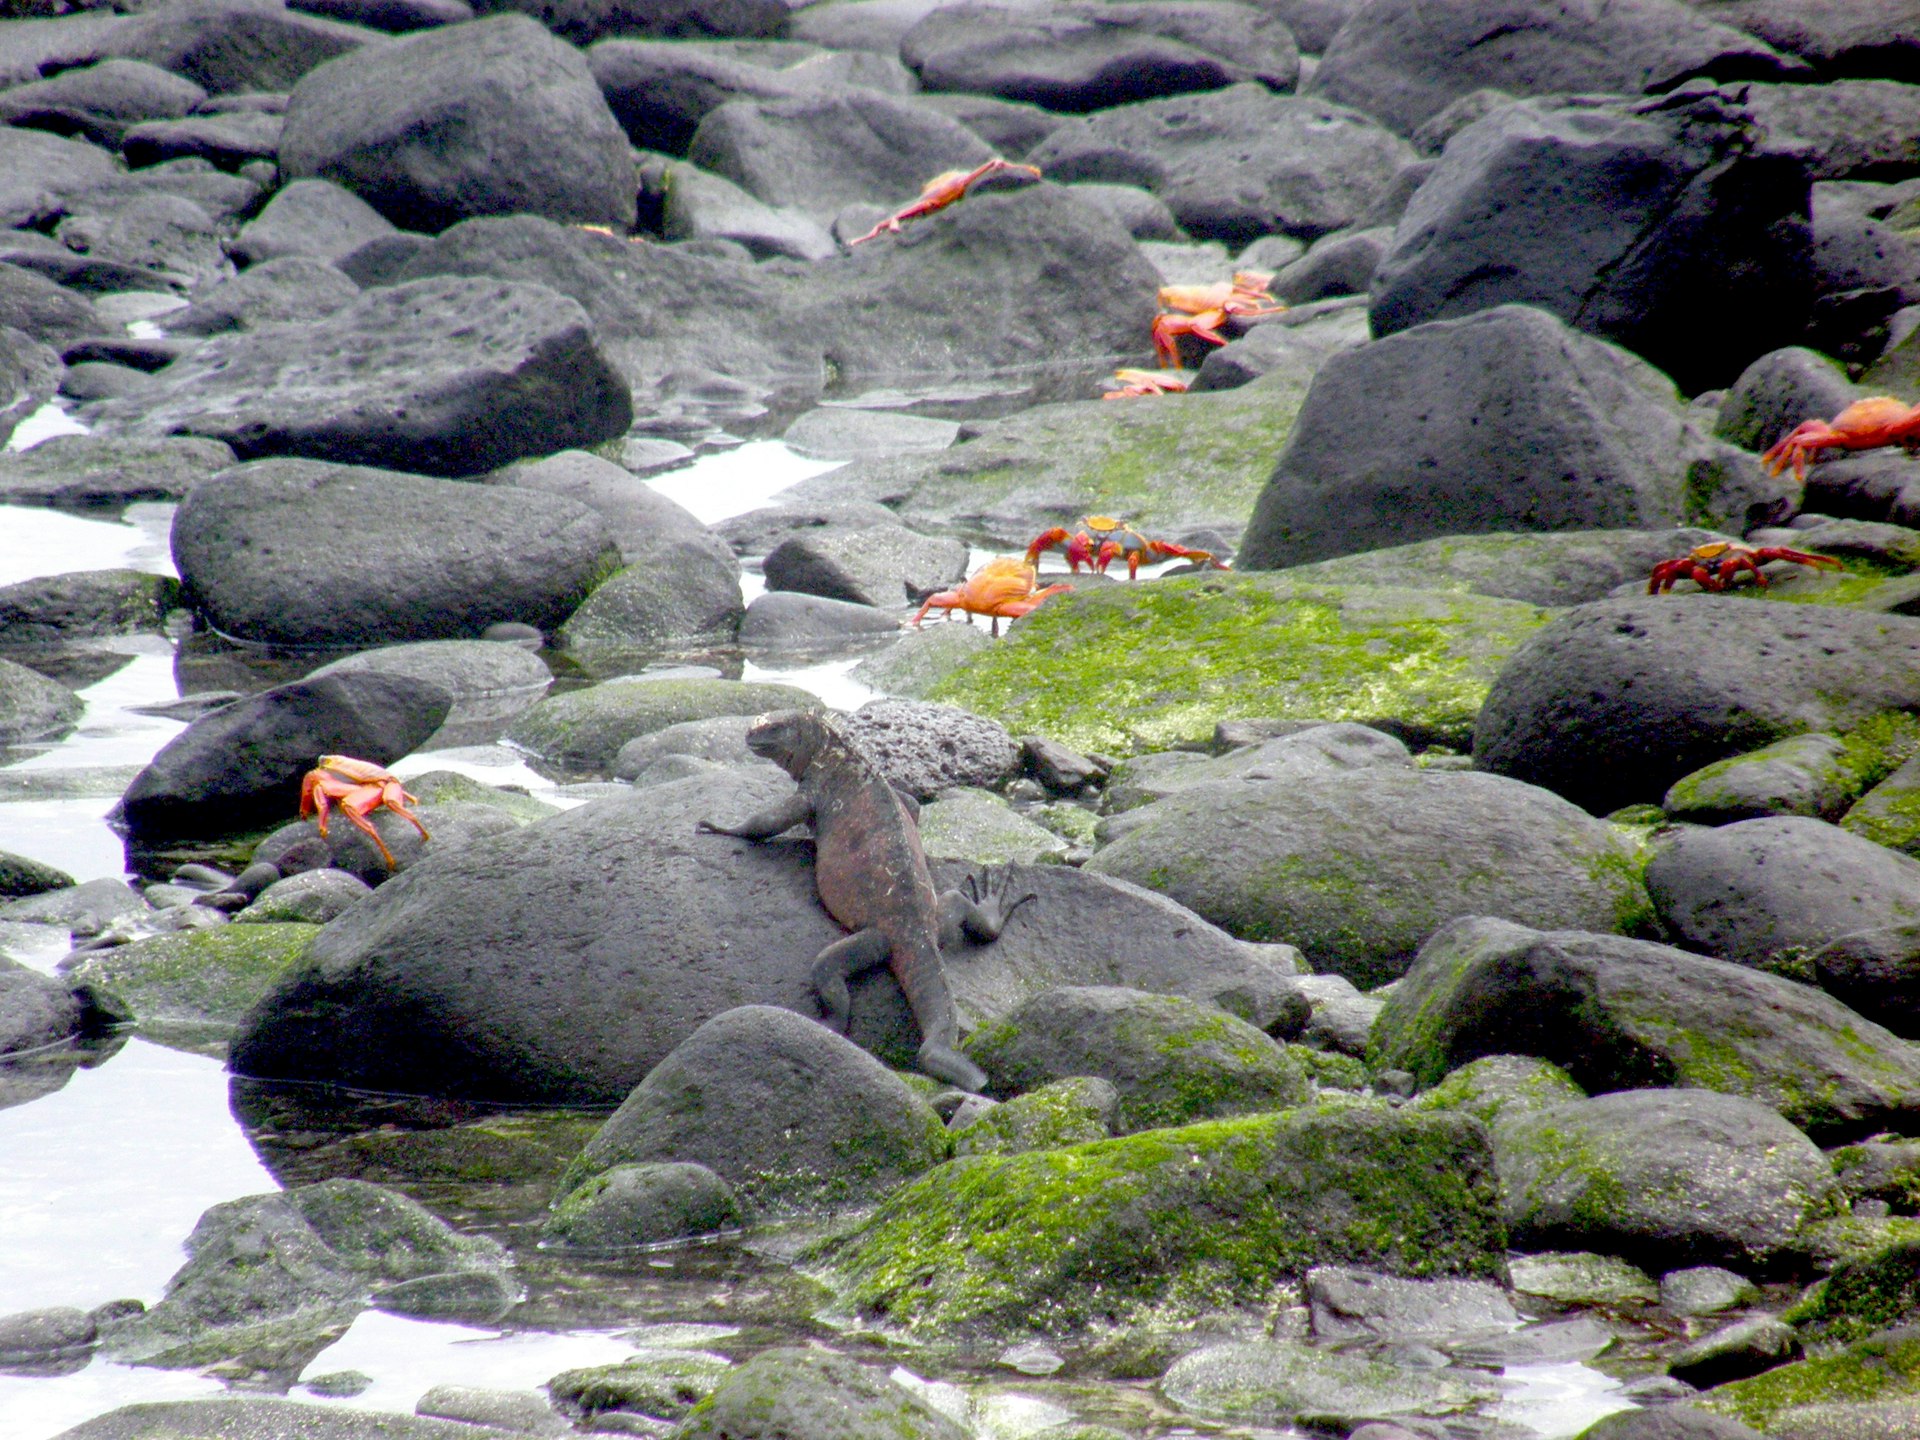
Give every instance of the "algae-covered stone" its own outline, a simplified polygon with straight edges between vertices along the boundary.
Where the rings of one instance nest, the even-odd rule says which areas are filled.
[[[1287,1340],[1212,1345],[1181,1358],[1160,1381],[1160,1392],[1183,1410],[1216,1419],[1264,1425],[1291,1424],[1344,1429],[1368,1419],[1392,1416],[1436,1416],[1452,1414],[1499,1395],[1492,1386],[1468,1383],[1456,1377]]]
[[[1456,921],[1434,935],[1407,976],[1394,988],[1372,1032],[1369,1060],[1376,1068],[1409,1069],[1422,1084],[1434,1085],[1453,1068],[1489,1053],[1529,1054],[1555,1062],[1591,1092],[1674,1084],[1759,1100],[1814,1135],[1844,1137],[1887,1125],[1909,1124],[1920,1107],[1920,1053],[1817,989],[1762,972],[1644,941],[1578,932],[1542,932],[1485,917]]]
[[[1839,1183],[1850,1199],[1874,1199],[1886,1202],[1896,1214],[1911,1215],[1920,1212],[1920,1142],[1882,1139],[1841,1147],[1829,1153]]]
[[[160,630],[167,612],[181,604],[179,583],[173,578],[130,569],[66,572],[0,587],[0,645],[11,646],[64,643],[88,637]]]
[[[1859,1340],[1841,1353],[1810,1358],[1718,1387],[1698,1403],[1707,1410],[1753,1426],[1769,1434],[1779,1434],[1774,1425],[1789,1414],[1813,1408],[1833,1408],[1844,1425],[1848,1409],[1878,1401],[1920,1399],[1920,1336],[1907,1329]],[[1858,1427],[1827,1431],[1834,1436],[1865,1436],[1874,1432]]]
[[[978,1119],[952,1132],[955,1155],[1011,1154],[1074,1145],[1109,1138],[1120,1096],[1111,1082],[1096,1076],[1074,1076],[1039,1086],[985,1110]]]
[[[610,1411],[622,1411],[671,1420],[680,1418],[709,1395],[733,1365],[725,1357],[697,1350],[648,1348],[615,1365],[595,1366],[565,1371],[549,1380],[547,1387],[554,1401],[589,1418]]]
[[[242,911],[233,917],[236,923],[303,923],[317,925],[326,923],[372,892],[372,887],[357,876],[330,867],[302,872],[273,882]]]
[[[550,762],[583,770],[608,771],[621,746],[634,737],[683,722],[735,714],[756,714],[775,710],[820,708],[818,698],[793,686],[700,678],[613,681],[543,699],[514,721],[505,738]]]
[[[422,806],[461,804],[481,805],[499,810],[524,823],[529,823],[560,813],[560,808],[517,789],[490,785],[457,771],[437,770],[408,778],[405,783],[407,789]]]
[[[1248,1022],[1183,996],[1151,994],[1117,987],[1064,987],[1035,996],[1000,1023],[975,1032],[966,1046],[968,1054],[987,1071],[997,1091],[1015,1094],[1076,1075],[1095,1075],[1110,1081],[1119,1093],[1114,1128],[1124,1133],[1297,1104],[1308,1098],[1311,1087],[1303,1071],[1285,1048]]]
[[[1065,1332],[1099,1321],[1187,1315],[1218,1306],[1268,1300],[1275,1284],[1323,1263],[1353,1263],[1408,1275],[1503,1276],[1505,1236],[1486,1131],[1472,1120],[1344,1106],[1320,1106],[1153,1131],[1064,1149],[956,1160],[892,1194],[859,1230],[815,1250],[810,1258],[861,1313],[914,1331]]]
[[[582,1247],[603,1248],[642,1246],[713,1233],[742,1224],[742,1211],[730,1185],[704,1166],[681,1161],[617,1166],[602,1172],[564,1196],[542,1228],[545,1239]]]
[[[1493,1132],[1509,1223],[1522,1249],[1571,1245],[1599,1249],[1658,1267],[1705,1263],[1781,1268],[1804,1258],[1804,1228],[1834,1213],[1837,1197],[1829,1164],[1808,1138],[1762,1104],[1704,1090],[1627,1090],[1502,1119]]]
[[[590,1142],[560,1182],[565,1195],[617,1165],[659,1161],[691,1161],[704,1165],[734,1186],[749,1204],[776,1209],[867,1201],[945,1158],[948,1144],[937,1114],[894,1073],[863,1050],[818,1023],[778,1006],[750,1005],[727,1010],[699,1027],[652,1069]]]
[[[1861,791],[1864,779],[1847,763],[1848,751],[1838,736],[1817,732],[1792,736],[1750,752],[1713,763],[1677,780],[1662,800],[1663,811],[1672,819],[1715,825],[1768,816],[1797,815],[1836,820]]]
[[[1514,1257],[1510,1265],[1513,1288],[1518,1292],[1570,1305],[1594,1305],[1653,1304],[1660,1298],[1659,1287],[1645,1271],[1617,1257],[1589,1252],[1546,1252]]]
[[[961,443],[936,454],[861,461],[803,483],[783,499],[884,500],[909,525],[983,532],[999,544],[1017,548],[1051,525],[1075,525],[1087,514],[1118,515],[1154,538],[1175,539],[1198,529],[1237,535],[1288,436],[1311,377],[1312,362],[1297,357],[1293,363],[1239,389],[1166,397],[1144,405],[1073,402],[1035,407],[1005,419],[971,423]],[[1204,457],[1204,464],[1179,463],[1181,457]]]
[[[986,628],[963,624],[930,624],[922,629],[909,629],[885,649],[860,661],[851,672],[852,679],[880,693],[911,698],[927,698],[955,670],[971,657],[998,644]]]
[[[1417,1109],[1466,1113],[1491,1126],[1504,1115],[1534,1111],[1586,1098],[1586,1092],[1559,1066],[1530,1056],[1495,1054],[1479,1058],[1454,1070],[1437,1084],[1416,1096],[1413,1103]]]
[[[1841,1262],[1809,1299],[1788,1314],[1809,1342],[1850,1342],[1888,1328],[1912,1326],[1920,1317],[1920,1242],[1908,1239]]]
[[[1158,890],[1244,940],[1284,940],[1299,946],[1315,970],[1343,975],[1359,987],[1377,986],[1403,974],[1428,936],[1457,916],[1493,913],[1523,922],[1604,931],[1637,929],[1649,911],[1632,847],[1604,824],[1547,791],[1488,775],[1382,767],[1261,782],[1245,779],[1196,787],[1129,815],[1130,827],[1086,867]]]
[[[174,932],[91,953],[72,971],[73,979],[102,986],[129,1004],[142,1030],[163,1040],[172,1037],[196,1042],[219,1038],[230,1032],[255,1001],[296,963],[320,927],[304,923],[269,923]]]
[[[781,1440],[802,1435],[809,1440],[965,1440],[967,1431],[885,1374],[845,1357],[814,1350],[781,1349],[764,1352],[724,1375],[708,1397],[696,1405],[675,1433],[677,1440]]]
[[[1463,748],[1494,676],[1526,637],[1545,623],[1546,613],[1523,602],[1379,587],[1304,585],[1275,576],[1209,572],[1204,575],[1102,587],[1055,597],[1017,626],[1001,645],[987,647],[934,686],[933,695],[1000,720],[1016,733],[1035,732],[1082,750],[1123,751],[1210,740],[1219,720],[1253,717],[1390,723],[1394,730]]]
[[[1839,821],[1842,829],[1920,860],[1920,756],[1913,756],[1880,781],[1851,807]]]
[[[1015,812],[1004,800],[985,790],[963,788],[946,791],[922,808],[919,825],[923,848],[930,857],[966,860],[986,865],[1014,862],[1029,863],[1064,854],[1069,846],[1059,835]]]
[[[1707,529],[1683,528],[1649,530],[1582,530],[1547,533],[1498,532],[1474,535],[1451,535],[1287,568],[1278,574],[1303,583],[1391,586],[1470,593],[1517,600],[1544,607],[1573,605],[1605,598],[1623,583],[1644,582],[1656,563],[1683,555],[1700,544],[1732,538]]]

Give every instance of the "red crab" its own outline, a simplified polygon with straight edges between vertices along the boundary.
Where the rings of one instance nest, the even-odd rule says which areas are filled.
[[[1036,180],[1042,177],[1040,170],[1032,165],[1020,164],[995,157],[968,171],[946,171],[926,183],[919,198],[878,223],[868,232],[848,242],[849,246],[861,244],[887,232],[899,233],[903,222],[941,210],[963,198],[973,184],[990,175],[1011,171],[1025,174]]]
[[[1000,618],[1016,619],[1031,613],[1050,596],[1072,588],[1062,583],[1038,588],[1035,565],[1012,556],[994,558],[958,587],[927,596],[912,622],[917,629],[930,609],[942,608],[950,615],[955,610],[992,617],[991,634],[998,636]]]
[[[1648,594],[1658,594],[1669,590],[1680,580],[1692,580],[1703,589],[1716,592],[1727,589],[1742,571],[1750,573],[1756,585],[1765,587],[1768,583],[1759,566],[1772,561],[1787,561],[1803,565],[1840,567],[1840,562],[1832,558],[1783,547],[1751,547],[1723,541],[1698,546],[1685,556],[1662,562],[1654,567],[1649,580]]]
[[[1084,531],[1070,532],[1063,527],[1053,527],[1035,538],[1027,549],[1027,564],[1036,564],[1040,553],[1055,548],[1063,548],[1071,570],[1077,572],[1081,564],[1104,573],[1115,558],[1126,557],[1130,579],[1136,579],[1140,564],[1171,558],[1189,559],[1208,568],[1229,569],[1230,565],[1216,559],[1211,552],[1148,538],[1122,520],[1107,516],[1091,515],[1083,518]]]
[[[1117,388],[1103,392],[1103,399],[1130,398],[1187,392],[1190,382],[1185,377],[1132,368],[1120,368],[1113,373]]]
[[[372,840],[390,869],[395,866],[394,857],[367,817],[374,810],[387,808],[411,823],[425,841],[431,835],[410,809],[417,800],[405,791],[400,780],[378,764],[340,755],[321,755],[317,767],[303,778],[300,800],[300,817],[317,817],[318,833],[327,836],[330,810],[335,808]]]
[[[1152,323],[1152,340],[1163,369],[1180,367],[1179,336],[1192,335],[1212,345],[1225,345],[1228,337],[1220,331],[1230,317],[1260,317],[1282,313],[1287,307],[1271,303],[1271,273],[1237,272],[1231,280],[1207,285],[1162,287],[1157,294],[1161,312]]]
[[[1863,450],[1898,444],[1911,451],[1920,447],[1920,409],[1885,395],[1865,398],[1847,406],[1831,422],[1815,419],[1803,422],[1764,453],[1761,460],[1771,474],[1779,474],[1790,464],[1797,479],[1804,480],[1807,464],[1826,449]]]

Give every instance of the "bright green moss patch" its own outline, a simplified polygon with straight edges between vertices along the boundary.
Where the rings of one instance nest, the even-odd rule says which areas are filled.
[[[1920,1244],[1908,1239],[1840,1264],[1813,1296],[1796,1308],[1789,1317],[1809,1342],[1856,1340],[1897,1325],[1908,1325],[1920,1316]]]
[[[1710,1410],[1767,1431],[1776,1415],[1787,1409],[1824,1402],[1858,1402],[1920,1396],[1920,1337],[1904,1336],[1858,1342],[1842,1354],[1808,1359],[1715,1388],[1697,1403]]]
[[[1265,1299],[1274,1283],[1322,1263],[1362,1264],[1409,1276],[1503,1275],[1505,1236],[1491,1154],[1483,1128],[1469,1121],[1342,1106],[1320,1106],[1167,1129],[1062,1149],[954,1160],[892,1194],[859,1231],[820,1246],[807,1258],[865,1315],[917,1332],[1069,1330],[1092,1323],[1186,1314]]]
[[[298,960],[320,927],[309,924],[232,925],[166,934],[96,952],[75,969],[73,978],[97,984],[126,1001],[143,1027],[169,1022],[230,1027]]]
[[[1056,597],[934,687],[931,696],[992,716],[1018,733],[1036,731],[1083,750],[1128,751],[1210,739],[1218,720],[1250,717],[1399,722],[1439,742],[1464,747],[1491,680],[1515,648],[1547,619],[1546,612],[1521,602],[1439,592],[1305,585],[1267,574],[1213,574],[1115,585]]]

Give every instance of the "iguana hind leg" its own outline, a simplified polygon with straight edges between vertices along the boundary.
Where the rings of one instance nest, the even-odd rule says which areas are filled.
[[[988,943],[998,939],[1007,921],[1019,906],[1035,898],[1035,893],[1030,891],[1009,902],[1007,897],[1013,883],[1011,870],[990,871],[980,878],[970,873],[963,882],[964,888],[947,891],[938,896],[941,950],[950,950],[963,935],[977,943]]]
[[[811,984],[826,1011],[825,1023],[841,1034],[847,1033],[850,1020],[849,979],[888,963],[892,944],[878,928],[869,928],[854,933],[825,947],[814,960],[811,971]]]

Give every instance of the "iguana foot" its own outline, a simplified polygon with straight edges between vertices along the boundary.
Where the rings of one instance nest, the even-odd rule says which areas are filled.
[[[925,1073],[969,1092],[980,1093],[987,1087],[987,1077],[981,1069],[949,1046],[930,1040],[920,1048],[917,1057],[918,1067]]]
[[[1010,900],[1014,880],[1011,866],[976,875],[971,873],[964,879],[962,891],[949,892],[957,903],[958,927],[971,939],[979,943],[987,943],[997,939],[1018,906],[1038,897],[1030,890]]]

